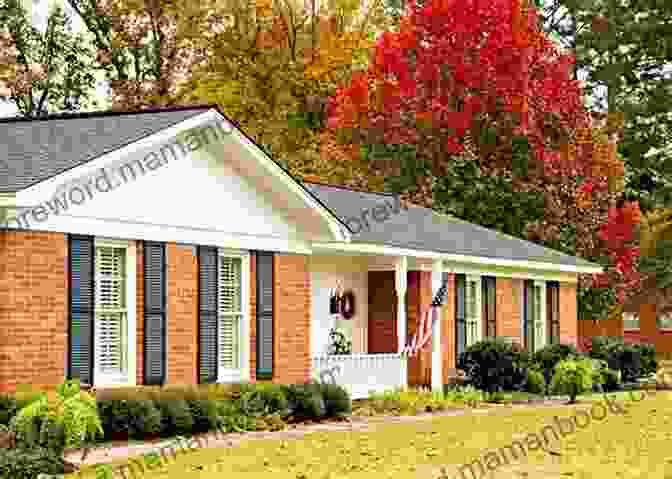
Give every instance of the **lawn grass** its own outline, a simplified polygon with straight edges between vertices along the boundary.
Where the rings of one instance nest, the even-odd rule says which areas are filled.
[[[341,432],[313,433],[299,439],[247,441],[235,448],[203,449],[179,456],[159,469],[146,472],[142,477],[149,479],[218,479],[222,478],[335,479],[370,479],[384,477],[399,479],[432,479],[440,477],[441,467],[446,465],[448,478],[458,477],[457,468],[480,457],[489,449],[499,449],[531,433],[538,434],[545,425],[553,424],[554,416],[569,418],[578,409],[588,410],[597,398],[593,395],[590,400],[576,406],[503,408],[484,413],[470,412],[463,416],[439,417],[424,421],[378,425],[374,431],[353,433]],[[549,445],[550,453],[539,450],[530,452],[527,459],[503,467],[490,475],[476,476],[480,478],[574,479],[603,478],[672,478],[672,451],[669,446],[672,435],[672,392],[659,392],[636,403],[621,394],[616,394],[626,411],[624,415],[608,413],[602,421],[593,420],[588,426]],[[90,468],[81,474],[81,479],[94,479],[95,475]],[[468,472],[465,478],[473,479]]]

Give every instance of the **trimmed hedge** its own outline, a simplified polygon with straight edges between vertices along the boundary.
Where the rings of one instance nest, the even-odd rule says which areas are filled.
[[[62,455],[48,449],[36,447],[32,448],[17,448],[13,449],[0,449],[0,477],[4,478],[21,479],[35,479],[40,473],[49,474],[63,474],[65,471],[65,463]]]
[[[498,338],[480,341],[470,346],[460,356],[458,360],[458,368],[464,371],[467,378],[466,383],[480,390],[492,393],[498,391],[520,391],[526,388],[527,382],[527,369],[532,366],[530,354],[523,350],[518,346]]]

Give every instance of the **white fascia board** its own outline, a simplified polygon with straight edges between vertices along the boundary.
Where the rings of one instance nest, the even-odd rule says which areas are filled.
[[[376,254],[392,256],[405,256],[429,259],[441,259],[445,261],[478,265],[509,267],[519,269],[531,270],[554,271],[572,273],[598,273],[604,270],[600,267],[567,265],[519,260],[512,260],[500,258],[492,258],[443,253],[431,251],[418,250],[365,243],[334,243],[312,242],[311,246],[316,253],[321,250],[328,251],[337,251],[366,254]]]
[[[305,202],[307,206],[315,210],[327,223],[336,241],[350,242],[352,235],[334,216],[311,195],[292,177],[277,164],[262,150],[253,142],[238,130],[233,130],[236,138],[258,161],[268,172],[283,182],[285,186]],[[218,119],[229,122],[225,117],[213,108],[212,113],[218,117]]]

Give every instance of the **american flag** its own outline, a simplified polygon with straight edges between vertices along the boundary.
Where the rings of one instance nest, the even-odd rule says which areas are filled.
[[[404,348],[402,352],[410,356],[414,356],[426,346],[431,338],[434,323],[438,320],[438,310],[441,306],[447,291],[447,283],[444,283],[437,293],[430,307],[424,313],[420,319],[418,326],[414,335],[410,342]]]

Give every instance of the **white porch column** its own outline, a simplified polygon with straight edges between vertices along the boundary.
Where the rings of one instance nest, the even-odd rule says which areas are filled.
[[[437,309],[437,321],[433,324],[432,331],[431,380],[431,387],[433,391],[442,391],[443,387],[443,369],[441,335],[441,308]],[[432,264],[432,297],[434,298],[441,287],[443,272],[443,264],[442,260],[434,260]]]
[[[402,351],[406,344],[407,319],[406,312],[406,301],[407,281],[408,261],[406,256],[399,256],[395,265],[395,287],[398,300],[397,303],[397,325],[398,347],[398,352]]]

